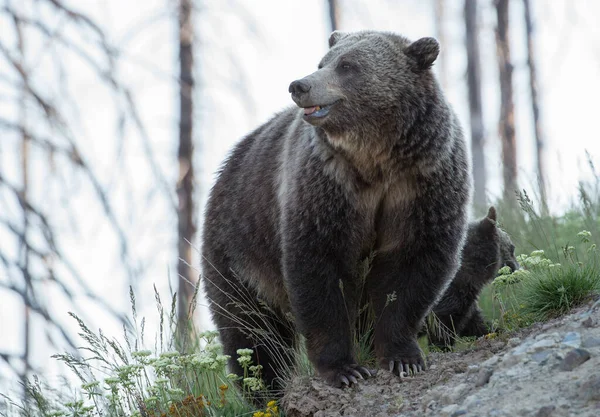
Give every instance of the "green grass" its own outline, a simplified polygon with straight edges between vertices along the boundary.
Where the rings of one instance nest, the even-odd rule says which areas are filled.
[[[176,336],[187,332],[178,332],[175,314],[176,299],[172,300],[170,312],[165,311],[159,296],[155,290],[160,330],[154,339],[153,349],[147,349],[144,337],[144,318],[138,324],[134,295],[131,290],[132,315],[135,331],[125,331],[121,340],[107,338],[101,331],[94,332],[78,317],[71,314],[78,323],[81,337],[86,342],[79,350],[79,355],[68,353],[53,356],[64,363],[81,384],[73,389],[72,383],[59,387],[49,387],[35,376],[26,386],[27,398],[19,403],[8,396],[0,395],[0,403],[4,401],[7,415],[27,417],[66,417],[125,416],[156,417],[249,416],[253,415],[279,417],[280,413],[275,402],[270,402],[266,410],[257,410],[251,403],[251,399],[266,392],[260,376],[260,366],[252,365],[251,350],[245,349],[238,351],[238,361],[243,365],[244,375],[228,374],[226,370],[227,356],[222,354],[221,346],[217,341],[218,332],[210,331],[180,340]],[[244,388],[236,389],[236,381]]]
[[[567,313],[574,307],[600,293],[600,255],[597,248],[600,243],[600,200],[598,192],[600,188],[600,182],[597,178],[594,185],[580,186],[580,202],[561,216],[542,216],[524,191],[518,197],[519,208],[515,209],[504,203],[499,203],[500,222],[502,226],[510,235],[517,248],[521,265],[526,270],[501,276],[484,290],[480,298],[480,306],[488,320],[504,330],[511,331]]]
[[[592,264],[584,265],[570,265],[564,268],[557,268],[541,273],[537,272],[523,282],[523,291],[521,297],[523,301],[523,312],[537,321],[543,321],[567,313],[574,307],[581,304],[589,299],[591,295],[600,291],[600,270]]]
[[[528,257],[521,255],[521,261],[528,269],[524,271],[519,271],[515,274],[500,275],[482,297],[481,304],[488,319],[497,322],[500,328],[510,331],[525,327],[535,322],[544,321],[567,313],[573,308],[587,301],[600,293],[600,270],[598,260],[598,254],[592,249],[585,261],[580,261],[570,258],[568,254],[562,264],[553,262],[546,258],[541,251],[535,251]],[[589,248],[595,249],[592,243]]]

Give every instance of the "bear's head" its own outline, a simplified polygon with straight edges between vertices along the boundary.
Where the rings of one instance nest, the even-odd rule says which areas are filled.
[[[515,256],[515,247],[508,234],[497,226],[496,215],[496,211],[494,207],[490,207],[486,216],[482,220],[471,223],[469,226],[466,244],[463,253],[463,263],[467,263],[474,271],[481,267],[485,268],[485,274],[480,275],[483,281],[487,282],[494,278],[498,270],[503,266],[507,266],[513,271],[520,268]]]
[[[391,122],[409,125],[416,112],[425,110],[428,95],[433,90],[438,91],[430,68],[439,54],[439,44],[434,38],[423,38],[413,42],[397,34],[369,31],[346,33],[334,31],[329,40],[330,49],[320,62],[317,71],[290,84],[289,90],[295,103],[304,110],[304,121],[320,127],[330,135],[343,135],[348,132],[368,133],[384,128],[398,132],[398,126],[390,126]]]
[[[511,270],[513,272],[521,268],[515,256],[515,247],[510,237],[506,232],[501,229],[498,229],[500,248],[500,253],[501,267],[508,266]]]

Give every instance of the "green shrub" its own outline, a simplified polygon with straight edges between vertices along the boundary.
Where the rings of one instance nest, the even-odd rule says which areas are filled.
[[[580,241],[576,246],[567,245],[562,248],[562,263],[554,262],[547,258],[544,250],[537,250],[528,255],[519,255],[518,259],[523,269],[511,273],[507,270],[501,270],[499,275],[494,281],[494,296],[499,302],[503,321],[506,327],[510,330],[528,325],[535,321],[547,320],[553,317],[568,313],[572,308],[584,302],[600,291],[600,264],[596,244],[592,242],[592,233],[585,230],[576,234]]]

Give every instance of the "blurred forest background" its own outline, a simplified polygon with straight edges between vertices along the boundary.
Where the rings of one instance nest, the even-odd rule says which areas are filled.
[[[107,335],[119,335],[128,325],[130,286],[136,295],[138,315],[147,315],[146,332],[151,335],[159,324],[151,320],[156,292],[168,300],[177,292],[177,318],[186,324],[198,276],[198,244],[203,204],[220,162],[238,139],[283,107],[292,105],[287,89],[289,82],[314,71],[325,50],[330,30],[393,30],[414,39],[424,36],[437,36],[443,50],[434,68],[470,139],[474,167],[476,209],[501,200],[507,207],[516,206],[515,190],[526,189],[541,214],[558,218],[580,203],[581,191],[598,184],[593,162],[600,153],[597,127],[600,90],[600,3],[594,0],[308,0],[304,2],[267,0],[150,0],[142,2],[107,0],[0,0],[0,393],[33,374],[60,375],[61,367],[49,357],[80,345],[77,324],[67,314],[72,310],[94,329],[100,326]],[[195,327],[212,327],[202,300],[193,317]]]

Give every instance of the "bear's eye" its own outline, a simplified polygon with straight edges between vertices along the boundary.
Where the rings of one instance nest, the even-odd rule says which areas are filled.
[[[353,72],[358,72],[358,68],[356,64],[348,59],[349,58],[344,57],[339,60],[337,64],[336,71],[337,71],[342,74]]]
[[[348,62],[347,61],[343,61],[339,63],[338,68],[344,71],[348,71],[352,69],[352,65]]]

